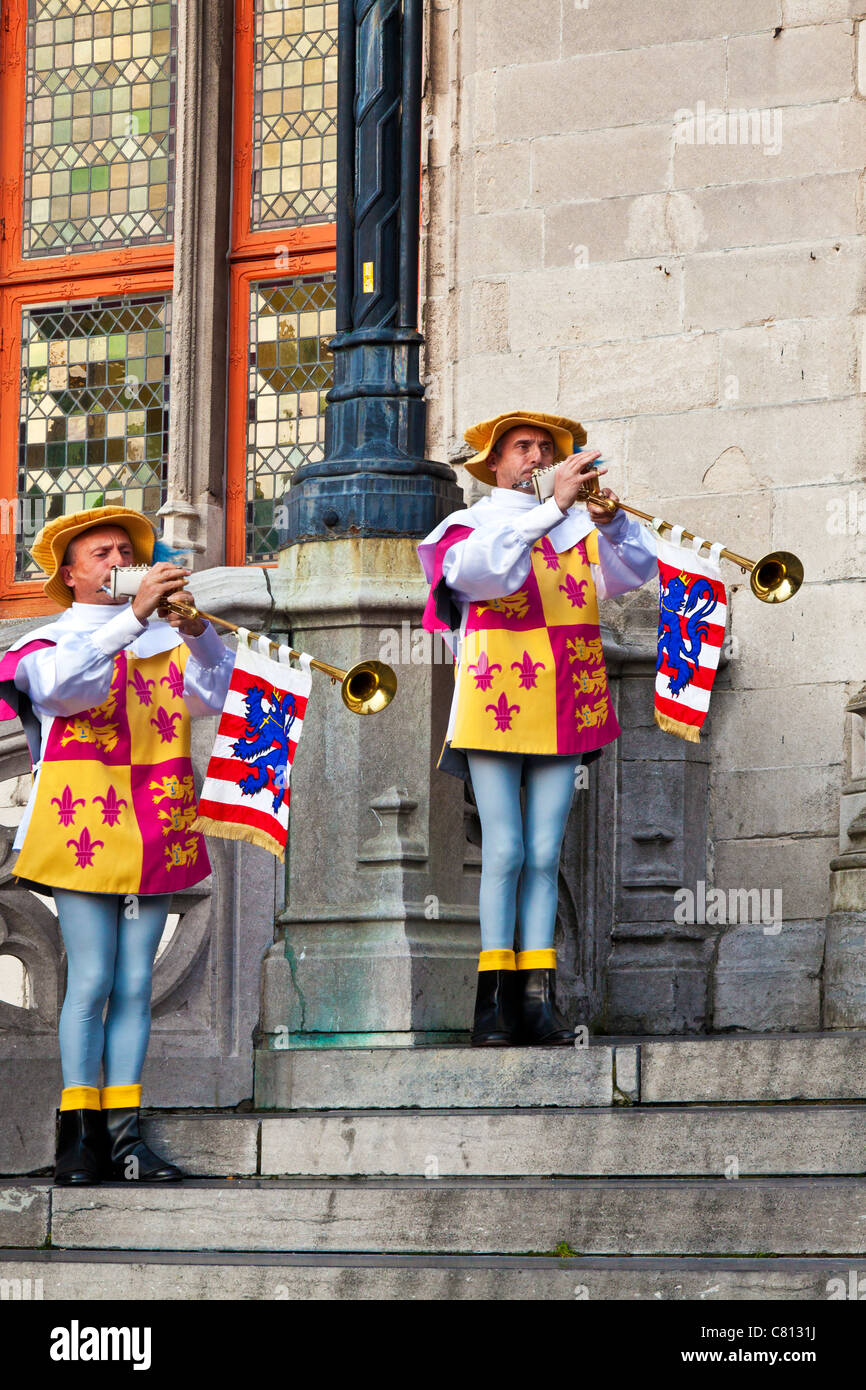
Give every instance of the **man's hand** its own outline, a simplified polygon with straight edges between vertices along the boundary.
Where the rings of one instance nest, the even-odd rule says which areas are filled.
[[[590,517],[596,525],[605,525],[612,521],[617,514],[617,508],[607,509],[595,502],[587,502],[587,509]],[[601,490],[603,496],[614,502],[619,502],[618,496],[611,490],[607,488]]]
[[[157,611],[167,598],[180,598],[184,591],[186,580],[191,571],[177,566],[172,562],[159,562],[144,576],[138,592],[132,600],[132,611],[141,623],[145,623],[150,616]],[[178,627],[181,621],[190,621],[179,619],[171,624]],[[191,595],[185,594],[187,601],[193,602]],[[196,632],[189,635],[200,635]],[[205,630],[202,623],[201,631]]]
[[[202,635],[207,625],[206,621],[200,618],[185,618],[178,614],[166,609],[158,609],[158,616],[175,628],[183,635],[197,637]],[[193,607],[195,606],[195,599],[191,592],[184,589],[172,595],[172,601]]]
[[[598,477],[607,472],[606,468],[595,469],[592,464],[601,457],[600,451],[583,451],[563,461],[558,468],[555,481],[554,498],[562,511],[567,511],[574,503],[580,491],[594,477]],[[600,525],[608,524],[616,514],[616,508],[607,508],[595,502],[587,501],[588,514],[595,524]],[[615,502],[619,500],[614,492],[606,488],[601,490],[601,495]]]

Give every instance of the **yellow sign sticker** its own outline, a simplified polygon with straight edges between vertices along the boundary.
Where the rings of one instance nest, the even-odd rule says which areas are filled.
[[[368,261],[362,263],[363,281],[363,294],[374,293],[374,262]]]

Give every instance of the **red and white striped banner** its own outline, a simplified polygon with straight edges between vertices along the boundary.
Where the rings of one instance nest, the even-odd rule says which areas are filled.
[[[725,632],[727,604],[725,590],[718,564],[719,545],[714,545],[708,558],[700,557],[694,549],[675,544],[658,537],[659,601],[658,652],[655,692],[655,723],[664,730],[693,742],[700,742],[700,731],[706,716]]]
[[[289,666],[288,648],[281,646],[279,662],[248,646],[249,633],[240,630],[235,665],[201,795],[194,828],[211,835],[259,844],[284,861],[289,819],[291,769],[301,734],[312,681],[308,657],[301,657],[301,670]],[[267,648],[266,639],[257,639]]]

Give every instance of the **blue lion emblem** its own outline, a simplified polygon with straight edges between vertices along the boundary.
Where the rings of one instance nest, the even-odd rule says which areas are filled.
[[[241,794],[251,796],[266,787],[274,786],[273,813],[278,813],[286,794],[289,744],[289,733],[295,719],[295,697],[288,692],[279,699],[274,691],[269,697],[270,707],[267,712],[262,708],[266,693],[262,687],[251,686],[245,696],[247,725],[244,737],[235,741],[232,746],[235,756],[252,765],[255,770],[239,780]],[[269,773],[273,773],[273,785],[270,780]]]
[[[668,690],[676,697],[691,681],[698,667],[701,648],[710,631],[703,621],[717,605],[712,585],[705,579],[697,578],[688,587],[688,576],[681,573],[672,577],[660,590],[660,613],[658,631],[658,648],[657,673],[664,660],[676,673],[668,679]],[[679,617],[687,615],[686,638],[683,637]]]

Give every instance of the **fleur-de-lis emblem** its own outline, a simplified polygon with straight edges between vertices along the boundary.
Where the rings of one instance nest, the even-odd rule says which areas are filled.
[[[565,584],[559,586],[559,591],[564,592],[569,600],[573,607],[582,608],[586,602],[584,592],[587,580],[576,581],[573,575],[568,575]]]
[[[184,686],[184,675],[172,660],[169,665],[169,670],[168,675],[163,676],[160,680],[160,684],[168,684],[172,698],[182,698]]]
[[[540,549],[546,565],[549,570],[556,570],[560,568],[560,562],[556,551],[551,542],[547,536],[542,536],[540,543]]]
[[[481,651],[477,664],[468,666],[468,670],[473,673],[473,677],[476,683],[476,689],[485,691],[490,689],[494,676],[494,672],[501,672],[502,668],[499,663],[490,664],[486,652]]]
[[[127,683],[134,688],[140,705],[149,706],[152,702],[152,689],[155,685],[155,679],[145,679],[139,670],[136,669],[133,678]]]
[[[100,847],[104,847],[104,842],[97,840],[92,841],[86,825],[82,830],[79,840],[71,839],[66,842],[66,847],[74,846],[76,853],[76,862],[78,867],[91,867],[95,850]]]
[[[150,722],[158,731],[161,741],[171,743],[177,736],[177,731],[174,726],[174,721],[181,719],[181,712],[170,714],[162,707],[160,707],[156,718],[152,718]]]
[[[102,804],[103,825],[115,826],[120,818],[121,808],[128,806],[127,800],[118,797],[115,788],[111,784],[105,797],[97,795],[91,799]]]
[[[545,669],[544,663],[532,661],[527,651],[525,649],[521,662],[515,662],[511,663],[511,669],[518,671],[520,686],[525,689],[536,688],[537,676],[537,671]]]
[[[501,731],[510,730],[513,714],[520,712],[520,707],[516,705],[509,705],[506,695],[503,691],[496,705],[491,704],[486,707],[485,712],[493,712],[495,716],[497,729]]]
[[[66,785],[60,798],[55,797],[51,798],[51,804],[58,805],[58,823],[64,826],[74,824],[77,806],[86,804],[85,799],[74,799],[70,786]]]

